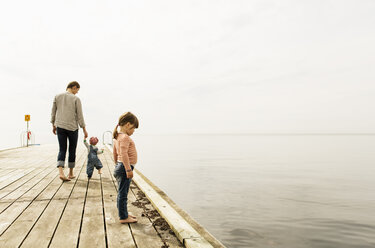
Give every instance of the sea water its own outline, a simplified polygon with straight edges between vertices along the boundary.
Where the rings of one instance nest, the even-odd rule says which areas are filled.
[[[139,157],[137,168],[166,193],[174,201],[217,238],[227,247],[280,247],[291,248],[324,247],[357,248],[375,247],[375,135],[190,135],[178,135],[144,136],[135,134],[133,138],[137,146]]]

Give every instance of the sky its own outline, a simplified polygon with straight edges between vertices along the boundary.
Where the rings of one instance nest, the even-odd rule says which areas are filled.
[[[375,133],[374,107],[375,103],[375,1],[360,0],[308,1],[293,0],[273,1],[269,0],[223,1],[216,0],[182,1],[170,0],[148,1],[135,0],[121,1],[36,1],[3,1],[0,5],[0,107],[1,114],[0,148],[18,146],[20,142],[20,134],[26,127],[24,115],[31,114],[30,128],[35,133],[36,143],[56,143],[56,137],[51,133],[50,114],[54,96],[64,91],[70,81],[77,80],[82,87],[77,95],[81,99],[89,136],[101,136],[104,131],[113,130],[120,115],[130,110],[140,119],[140,127],[136,132],[146,135],[162,134],[209,133]]]

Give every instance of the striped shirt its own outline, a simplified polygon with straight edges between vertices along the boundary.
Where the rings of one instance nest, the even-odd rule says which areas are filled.
[[[54,126],[68,130],[73,131],[78,130],[78,124],[81,128],[85,128],[85,124],[83,115],[81,102],[79,98],[70,92],[66,91],[66,92],[56,95],[54,99],[51,114],[51,122]]]
[[[113,154],[115,163],[116,162],[122,162],[125,166],[128,165],[128,166],[132,165],[134,166],[137,162],[137,153],[134,141],[130,138],[127,134],[119,132],[116,140],[114,140]]]

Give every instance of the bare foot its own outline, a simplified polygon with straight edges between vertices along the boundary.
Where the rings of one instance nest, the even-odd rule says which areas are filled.
[[[98,172],[98,174],[102,174],[101,169],[99,169]]]
[[[120,222],[122,224],[132,223],[136,223],[137,221],[137,220],[129,216],[127,219],[121,219]]]
[[[137,217],[129,213],[128,212],[128,217],[130,217],[134,219],[137,219]]]
[[[127,215],[132,218],[137,220],[137,217],[133,215],[129,214]]]
[[[76,177],[73,175],[69,175],[68,178],[70,179],[74,179]]]
[[[63,182],[68,181],[70,181],[70,179],[64,176],[62,176],[60,175],[59,177]]]

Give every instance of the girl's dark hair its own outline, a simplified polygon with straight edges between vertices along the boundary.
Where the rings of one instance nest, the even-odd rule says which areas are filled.
[[[117,125],[114,130],[113,134],[113,138],[117,140],[118,132],[117,130],[118,126],[123,126],[128,123],[132,124],[136,128],[138,128],[139,124],[139,122],[136,116],[130,112],[127,112],[120,116],[120,117]]]
[[[75,86],[78,88],[80,88],[80,86],[78,82],[77,81],[74,81],[70,82],[67,86],[67,90],[69,88],[73,88]]]

